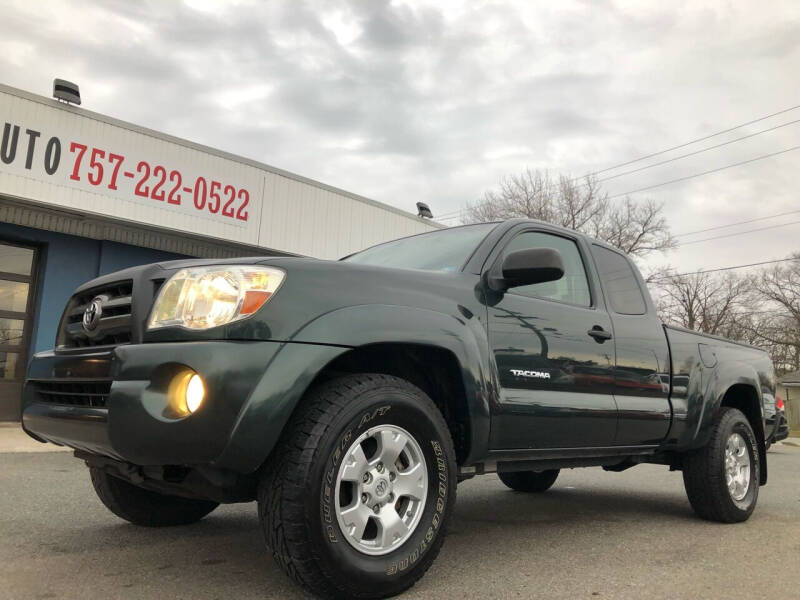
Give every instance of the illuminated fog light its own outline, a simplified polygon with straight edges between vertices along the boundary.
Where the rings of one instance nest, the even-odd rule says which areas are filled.
[[[189,379],[185,393],[185,401],[186,407],[189,413],[193,413],[197,411],[201,405],[204,399],[205,391],[202,379],[199,375],[195,373]]]
[[[168,399],[168,406],[165,415],[171,418],[184,418],[196,412],[202,406],[205,396],[205,385],[200,375],[191,369],[185,368],[172,377],[167,391]]]

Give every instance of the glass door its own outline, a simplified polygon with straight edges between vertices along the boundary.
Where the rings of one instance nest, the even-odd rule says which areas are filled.
[[[0,420],[19,420],[19,415],[22,384],[25,376],[30,332],[32,322],[34,270],[36,252],[34,248],[0,241]]]

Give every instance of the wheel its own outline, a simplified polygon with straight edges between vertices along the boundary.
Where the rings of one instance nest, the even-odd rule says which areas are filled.
[[[102,503],[115,515],[136,525],[151,527],[158,527],[190,524],[198,521],[214,510],[218,506],[217,502],[166,495],[141,488],[96,468],[90,468],[91,479],[95,490]]]
[[[691,505],[698,516],[708,520],[730,523],[746,521],[755,508],[758,496],[760,476],[760,459],[756,439],[751,427],[743,413],[736,409],[723,406],[717,415],[713,423],[709,442],[706,446],[687,455],[684,462],[683,475],[685,487]]]
[[[333,379],[313,389],[293,417],[266,468],[258,490],[259,516],[269,550],[286,573],[307,589],[320,596],[342,598],[385,598],[408,589],[424,574],[438,554],[455,500],[457,473],[452,442],[445,420],[431,399],[419,389],[398,377],[374,374],[360,374]]]
[[[540,493],[546,491],[555,483],[560,471],[559,469],[540,471],[499,472],[498,477],[505,485],[515,491],[531,493]]]

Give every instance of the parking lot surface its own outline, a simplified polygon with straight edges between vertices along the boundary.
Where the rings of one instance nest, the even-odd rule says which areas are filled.
[[[798,598],[800,590],[800,448],[780,444],[769,453],[769,484],[761,489],[758,507],[749,522],[738,525],[711,524],[695,518],[686,498],[680,473],[671,473],[664,467],[643,465],[618,474],[596,469],[563,471],[553,490],[539,496],[508,491],[493,474],[476,478],[459,485],[456,514],[442,552],[427,575],[403,597],[412,598],[724,598]],[[0,453],[0,598],[18,599],[93,598],[289,599],[306,597],[273,563],[263,547],[254,504],[223,506],[197,525],[167,529],[142,529],[123,522],[107,511],[93,493],[86,468],[68,453]]]

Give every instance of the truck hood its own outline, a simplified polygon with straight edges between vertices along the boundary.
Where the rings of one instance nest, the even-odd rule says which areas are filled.
[[[439,312],[458,317],[465,309],[474,313],[480,310],[479,294],[475,288],[480,278],[473,274],[458,272],[439,272],[390,268],[298,257],[270,257],[256,256],[225,259],[189,259],[138,266],[99,277],[79,287],[76,293],[87,294],[96,288],[126,280],[133,280],[134,311],[137,333],[133,338],[142,342],[180,341],[211,339],[272,340],[291,341],[304,326],[323,315],[340,309],[374,304],[408,307]],[[183,268],[202,266],[237,264],[261,264],[280,268],[286,272],[286,278],[277,293],[253,316],[229,325],[203,331],[192,331],[177,327],[146,331],[146,322],[159,288],[164,281]]]

